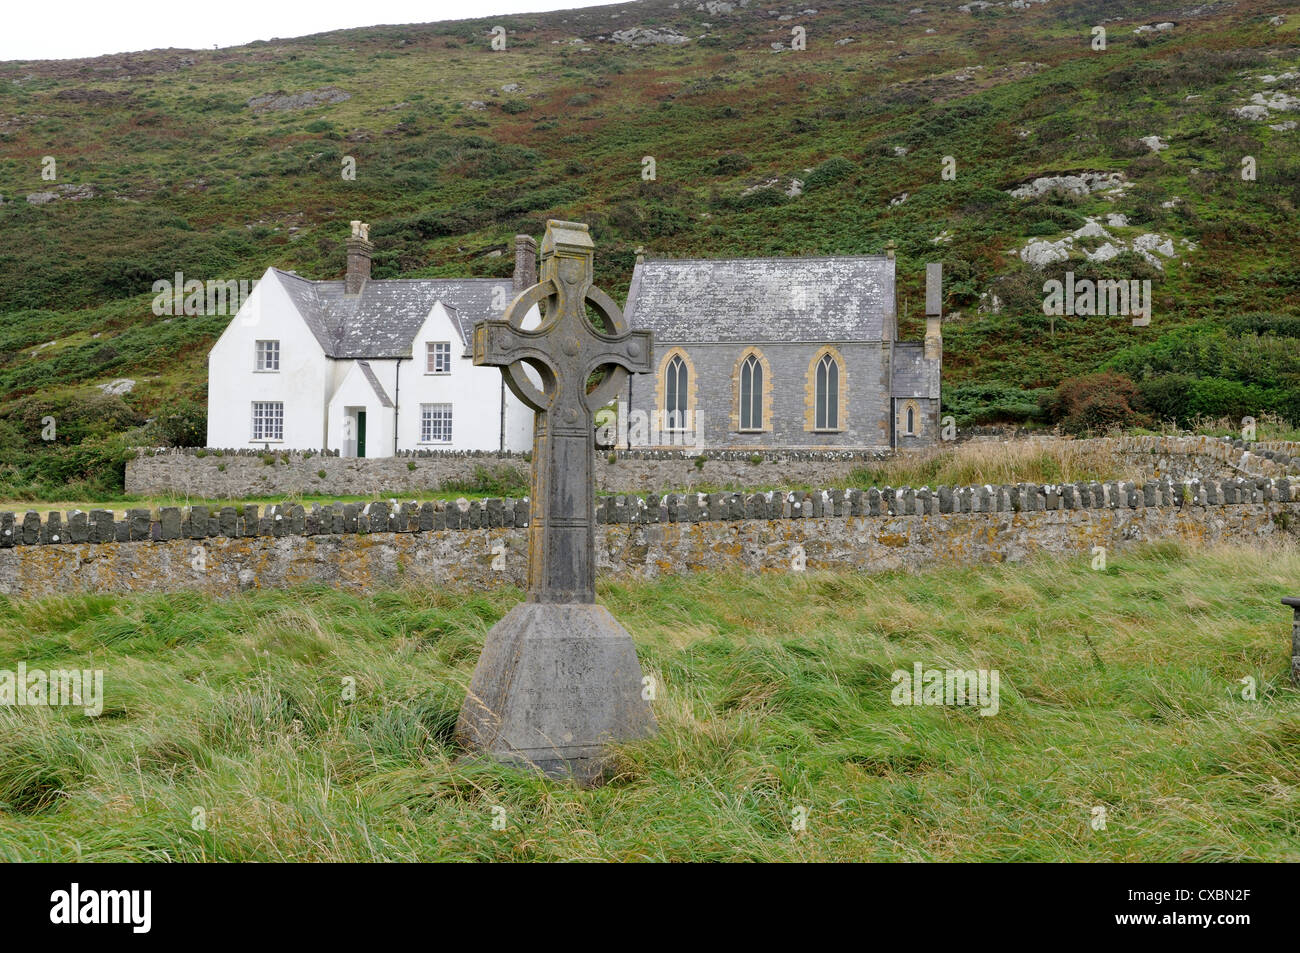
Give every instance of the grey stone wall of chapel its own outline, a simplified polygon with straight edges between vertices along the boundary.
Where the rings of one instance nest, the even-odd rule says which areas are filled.
[[[623,405],[639,416],[662,412],[666,396],[661,377],[666,361],[674,351],[685,358],[689,372],[688,407],[703,414],[703,445],[707,448],[874,448],[927,446],[939,440],[941,351],[940,317],[927,315],[927,336],[924,342],[898,340],[893,248],[887,255],[772,259],[679,260],[638,258],[625,309],[634,326],[644,326],[655,333],[655,374],[635,377],[622,394]],[[843,395],[838,428],[817,431],[810,420],[815,394],[814,362],[829,349],[838,357]],[[759,432],[739,428],[739,362],[750,352],[761,356],[764,372],[764,426]],[[937,272],[932,296],[927,266],[927,313],[939,289]],[[660,438],[651,444],[662,447],[670,441]],[[913,428],[906,427],[910,409]]]
[[[753,345],[655,342],[655,368],[672,349],[684,352],[695,375],[692,390],[696,409],[704,414],[704,439],[707,447],[753,447],[878,448],[890,446],[890,342],[765,343]],[[837,431],[819,432],[805,429],[810,389],[814,384],[809,370],[815,359],[829,346],[841,356],[847,380],[840,380],[848,395],[845,417]],[[763,384],[772,394],[763,432],[745,432],[733,426],[737,402],[733,377],[737,363],[751,346],[763,355],[771,369]],[[655,375],[639,375],[630,381],[620,398],[623,405],[646,414],[657,409],[658,383]]]

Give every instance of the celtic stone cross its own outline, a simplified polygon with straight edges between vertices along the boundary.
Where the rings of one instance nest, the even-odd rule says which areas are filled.
[[[593,285],[593,247],[586,224],[550,221],[541,248],[540,281],[517,296],[501,319],[479,322],[474,329],[474,364],[499,367],[511,391],[535,412],[529,540],[529,599],[508,613],[488,634],[458,721],[457,735],[463,744],[508,762],[521,763],[589,784],[604,775],[607,744],[642,737],[654,731],[654,718],[643,692],[641,670],[630,636],[607,610],[595,603],[594,413],[620,391],[629,374],[651,370],[652,340],[649,332],[631,331],[615,302]],[[546,304],[541,325],[527,330],[521,325],[532,308]],[[595,327],[588,315],[589,307],[601,316],[604,327]],[[533,369],[541,383],[539,388],[525,368]]]
[[[540,281],[514,299],[502,320],[478,322],[473,331],[474,364],[500,366],[511,391],[535,412],[532,493],[529,540],[529,600],[535,602],[594,603],[594,413],[623,388],[629,372],[649,373],[652,344],[649,331],[629,331],[619,308],[605,293],[593,285],[593,247],[586,224],[550,221],[542,244]],[[536,330],[521,330],[523,317],[543,300],[548,304],[545,321]],[[589,302],[603,318],[606,330],[594,328],[586,313]],[[543,385],[539,390],[524,371],[525,362],[538,372]],[[588,383],[597,372],[605,372],[604,379],[589,391]]]

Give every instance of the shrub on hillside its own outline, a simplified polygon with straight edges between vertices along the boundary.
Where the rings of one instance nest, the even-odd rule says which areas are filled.
[[[1133,407],[1138,397],[1138,387],[1132,380],[1122,375],[1109,371],[1064,380],[1044,403],[1044,410],[1064,431],[1076,434],[1104,432],[1111,429],[1129,427],[1143,422],[1142,415]]]
[[[1210,377],[1193,380],[1186,394],[1186,410],[1179,420],[1189,420],[1196,417],[1229,417],[1235,419],[1258,416],[1266,410],[1279,410],[1285,416],[1289,417],[1283,396],[1268,389],[1234,380]]]
[[[1173,329],[1152,342],[1131,346],[1116,354],[1107,362],[1106,368],[1139,380],[1171,374],[1183,374],[1202,379],[1216,378],[1256,385],[1266,390],[1276,390],[1281,398],[1300,393],[1300,342],[1283,334],[1250,333],[1237,336],[1220,327],[1202,326]],[[1276,327],[1283,329],[1288,318],[1280,316],[1247,316],[1242,320],[1263,323],[1276,320]]]
[[[504,207],[503,214],[512,216],[543,209],[559,208],[573,201],[581,195],[581,190],[570,186],[554,186],[525,192]]]
[[[1026,390],[999,382],[964,384],[945,388],[942,395],[942,414],[952,414],[958,427],[1004,422],[1023,422],[1041,418],[1039,392]]]
[[[1188,374],[1169,374],[1143,380],[1139,385],[1141,404],[1151,415],[1160,420],[1178,423],[1188,420],[1189,393],[1196,380]]]
[[[761,187],[741,194],[714,199],[710,202],[717,208],[738,211],[742,211],[782,205],[786,202],[787,197],[780,189],[772,187]]]
[[[1300,317],[1266,312],[1254,312],[1233,317],[1229,322],[1229,329],[1236,334],[1270,334],[1282,337],[1300,337]]]
[[[1153,376],[1143,379],[1139,385],[1141,407],[1157,419],[1169,421],[1181,426],[1190,426],[1199,418],[1227,418],[1238,420],[1244,417],[1260,417],[1270,413],[1289,420],[1300,419],[1300,389],[1272,387],[1215,377],[1196,377],[1189,374],[1174,373]]]
[[[856,169],[854,163],[842,156],[836,156],[827,159],[814,168],[804,179],[804,191],[810,191],[821,188],[843,179],[852,174]]]
[[[207,413],[205,407],[191,400],[182,400],[169,412],[158,414],[151,422],[146,432],[148,444],[156,446],[185,447],[202,447],[206,442]]]
[[[752,161],[745,153],[733,152],[719,157],[713,166],[712,175],[728,175],[745,171],[752,167]]]
[[[94,391],[70,396],[47,397],[32,395],[16,402],[9,410],[6,416],[21,444],[31,447],[49,448],[50,444],[75,445],[92,438],[103,437],[140,424],[143,418],[120,396]]]
[[[90,500],[123,493],[125,467],[134,452],[119,434],[106,437],[97,437],[73,446],[50,444],[37,448],[13,448],[6,453],[4,465],[0,465],[0,495],[15,499],[83,499]]]

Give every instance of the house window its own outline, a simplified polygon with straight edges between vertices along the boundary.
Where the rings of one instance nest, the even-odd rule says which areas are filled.
[[[260,372],[278,372],[280,368],[280,342],[276,340],[257,340],[256,345],[256,370]]]
[[[452,404],[422,404],[421,409],[421,443],[449,443],[452,439]]]
[[[755,355],[750,355],[741,366],[739,400],[739,429],[744,430],[761,430],[763,426],[763,368]]]
[[[252,407],[252,441],[283,441],[284,408],[283,402],[253,402]]]
[[[665,404],[664,408],[665,430],[685,430],[687,425],[687,403],[688,373],[686,365],[680,356],[674,356],[665,368]]]
[[[448,374],[451,370],[451,349],[450,342],[428,342],[426,356],[426,374]]]
[[[814,425],[816,430],[839,430],[839,365],[830,354],[825,354],[816,366],[815,389],[815,421]]]

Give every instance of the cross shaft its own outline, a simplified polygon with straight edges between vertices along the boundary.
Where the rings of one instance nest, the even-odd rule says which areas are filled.
[[[511,391],[535,412],[529,545],[529,601],[548,603],[593,603],[595,599],[594,523],[594,413],[620,391],[629,374],[650,372],[653,342],[649,331],[631,331],[615,302],[593,285],[593,246],[586,224],[549,221],[541,250],[540,280],[513,300],[503,319],[479,322],[474,328],[473,357],[475,365],[499,366]],[[523,329],[522,322],[533,306],[546,302],[545,318],[536,329]],[[594,327],[586,312],[589,304],[604,317],[605,331]],[[604,378],[589,390],[592,375],[604,371]],[[541,387],[525,370],[525,365],[537,374]]]

